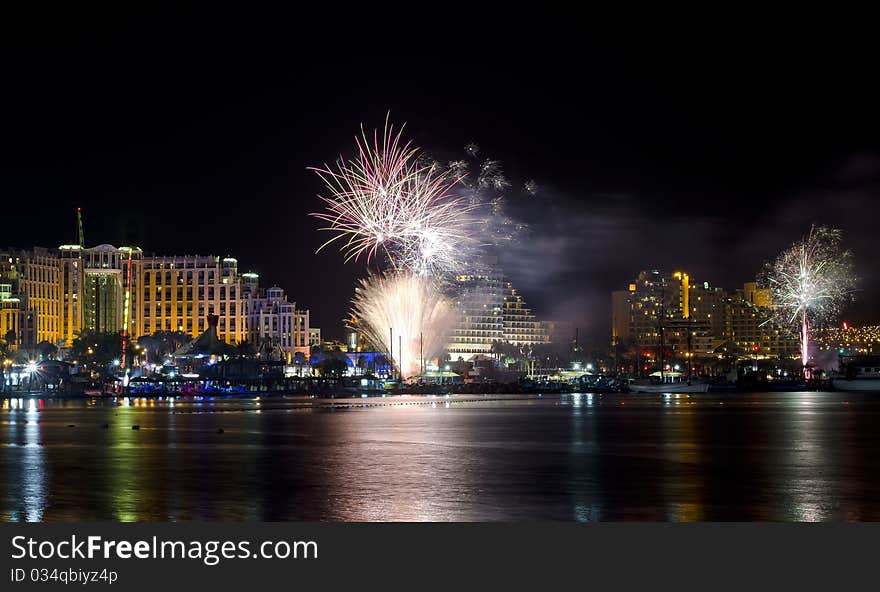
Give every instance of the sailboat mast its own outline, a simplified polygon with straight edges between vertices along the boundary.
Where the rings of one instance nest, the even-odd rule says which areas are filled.
[[[664,372],[664,329],[663,322],[665,314],[665,279],[661,279],[661,296],[659,322],[659,356],[658,356],[660,367],[660,377],[661,383],[665,383]]]

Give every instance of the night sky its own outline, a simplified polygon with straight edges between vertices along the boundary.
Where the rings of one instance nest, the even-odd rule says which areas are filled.
[[[364,273],[363,265],[345,264],[337,251],[314,252],[325,236],[309,213],[319,209],[320,181],[305,169],[350,152],[358,125],[381,126],[387,110],[427,152],[442,158],[461,156],[466,142],[477,142],[483,156],[500,159],[515,188],[533,178],[541,189],[535,197],[509,192],[509,213],[531,229],[504,257],[505,269],[542,319],[571,319],[586,334],[602,336],[610,329],[610,290],[623,288],[641,268],[685,269],[697,280],[732,289],[753,278],[763,263],[807,231],[812,222],[839,226],[855,256],[862,289],[845,317],[852,322],[879,322],[878,193],[880,186],[880,142],[874,74],[852,59],[818,58],[790,50],[771,55],[736,51],[694,61],[692,53],[659,54],[646,48],[625,53],[612,46],[593,53],[570,48],[544,54],[456,53],[449,57],[382,57],[330,59],[317,46],[245,50],[193,46],[184,51],[117,48],[86,42],[61,47],[7,46],[2,77],[0,148],[0,246],[54,246],[75,240],[75,207],[84,208],[86,244],[137,244],[149,253],[236,256],[242,271],[260,272],[265,284],[278,283],[330,337],[339,336],[356,278]]]

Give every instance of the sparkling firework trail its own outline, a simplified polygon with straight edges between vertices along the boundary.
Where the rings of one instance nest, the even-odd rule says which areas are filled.
[[[376,129],[371,141],[362,129],[361,137],[356,139],[358,155],[352,162],[340,157],[335,167],[311,168],[322,178],[329,193],[322,197],[327,211],[311,214],[330,224],[324,229],[335,233],[320,249],[338,241],[347,261],[365,258],[368,263],[379,254],[384,254],[394,270],[407,270],[425,276],[451,271],[459,265],[461,254],[471,240],[469,212],[474,208],[453,192],[461,177],[422,158],[418,149],[401,140],[402,129],[396,133],[387,123],[381,136]]]
[[[514,222],[506,213],[504,192],[512,186],[505,175],[500,161],[492,158],[476,159],[481,150],[476,143],[470,142],[463,149],[468,158],[451,161],[445,166],[449,174],[461,180],[458,191],[465,196],[472,213],[471,217],[474,227],[479,227],[480,247],[496,246],[516,240],[527,229],[525,224]],[[533,195],[537,192],[537,184],[530,180],[523,187],[525,193]],[[479,256],[471,257],[473,264],[479,268]]]
[[[382,351],[394,352],[394,362],[404,378],[420,374],[423,363],[420,351],[426,360],[442,355],[446,338],[456,319],[454,308],[450,302],[430,279],[413,273],[403,271],[381,275],[373,274],[362,280],[352,301],[352,313],[365,337]]]
[[[324,229],[334,235],[319,248],[338,244],[347,261],[363,259],[385,269],[362,280],[352,301],[352,314],[361,333],[380,350],[393,353],[394,362],[403,377],[418,374],[424,363],[418,352],[423,351],[426,359],[441,355],[457,313],[443,291],[453,273],[473,264],[477,248],[510,240],[521,228],[504,215],[502,191],[510,187],[498,160],[484,159],[469,176],[469,162],[463,159],[444,166],[425,157],[415,146],[402,140],[401,130],[396,132],[387,120],[383,132],[375,130],[370,138],[363,130],[356,140],[357,155],[351,160],[340,157],[333,167],[311,168],[322,178],[327,192],[319,197],[324,201],[325,211],[311,214],[328,224]],[[464,150],[474,160],[480,150],[473,141]]]
[[[806,367],[808,360],[809,332],[811,326],[821,325],[833,322],[839,315],[844,304],[851,300],[856,284],[856,279],[853,274],[852,253],[841,248],[842,234],[840,230],[814,225],[807,236],[796,242],[778,256],[774,262],[768,263],[758,280],[770,289],[775,322],[784,326],[799,326],[802,364]]]

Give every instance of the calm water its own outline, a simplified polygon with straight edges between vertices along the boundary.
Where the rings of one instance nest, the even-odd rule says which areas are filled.
[[[660,395],[588,395],[477,402],[417,398],[369,400],[386,404],[375,407],[314,408],[304,399],[181,401],[122,400],[118,402],[5,400],[0,415],[0,519],[8,521],[159,520],[507,521],[545,519],[572,521],[619,520],[693,521],[698,520],[880,520],[880,394],[808,393],[730,394],[667,397]]]

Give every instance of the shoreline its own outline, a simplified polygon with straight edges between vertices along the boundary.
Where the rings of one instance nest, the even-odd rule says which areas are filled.
[[[310,402],[310,406],[317,406],[321,402],[326,406],[341,405],[352,405],[354,401],[360,406],[375,406],[408,400],[413,404],[435,403],[439,401],[464,402],[546,399],[557,399],[568,396],[584,395],[647,398],[683,395],[690,397],[728,395],[734,396],[759,393],[766,394],[792,394],[808,392],[818,394],[844,394],[846,391],[828,390],[781,391],[742,391],[691,393],[678,394],[673,392],[667,393],[601,392],[584,390],[579,392],[492,393],[391,393],[380,395],[373,394],[367,395],[342,394],[337,395],[307,394],[296,392],[202,393],[198,394],[179,393],[165,394],[127,394],[92,396],[88,395],[56,395],[43,392],[0,393],[0,401],[24,399],[60,401],[88,400],[95,401],[115,401],[125,399],[140,400],[177,401],[228,400],[280,400]],[[873,394],[870,392],[860,392],[854,391],[850,394]]]

